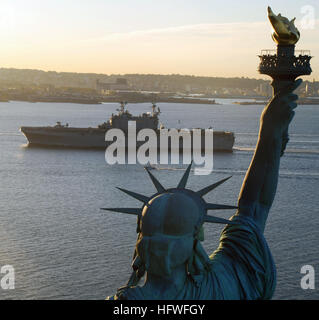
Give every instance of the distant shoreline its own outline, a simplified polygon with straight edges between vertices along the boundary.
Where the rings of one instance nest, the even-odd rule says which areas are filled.
[[[85,99],[80,98],[52,97],[53,98],[47,97],[34,97],[32,98],[20,98],[6,99],[0,100],[0,102],[21,101],[33,103],[40,102],[63,103],[89,104],[115,103],[118,103],[124,99],[118,97],[114,98],[98,99],[89,99],[91,98]],[[192,98],[165,98],[161,99],[157,99],[155,103],[177,103],[200,104],[207,104],[215,105],[219,104],[215,102],[215,100],[202,99]],[[152,102],[151,98],[147,99],[126,99],[128,103],[143,103]]]
[[[2,102],[19,101],[33,103],[39,102],[56,103],[63,103],[86,104],[92,104],[115,103],[119,103],[122,99],[118,97],[114,98],[112,97],[105,99],[90,99],[58,97],[36,97],[38,98],[32,97],[34,98],[22,98],[4,99],[0,99],[0,103]],[[196,104],[220,105],[220,103],[217,103],[214,99],[210,100],[206,99],[190,98],[175,98],[167,98],[157,99],[155,103],[173,103]],[[250,105],[254,106],[259,105],[265,105],[269,102],[265,101],[235,101],[231,104],[244,105],[242,106]],[[319,105],[319,99],[304,99],[300,98],[298,102],[299,105]],[[150,97],[150,99],[127,99],[127,103],[148,103],[152,102]],[[242,97],[241,99],[248,98],[246,97]],[[231,99],[229,98],[220,98],[223,99]]]

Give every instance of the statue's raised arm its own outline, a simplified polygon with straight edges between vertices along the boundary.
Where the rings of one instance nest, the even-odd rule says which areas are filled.
[[[238,215],[243,215],[250,216],[263,231],[264,229],[266,220],[275,196],[277,186],[279,170],[280,158],[286,146],[286,140],[283,138],[294,115],[294,110],[297,106],[296,101],[299,97],[292,92],[301,84],[302,80],[299,79],[288,86],[274,96],[263,111],[260,120],[259,136],[255,152],[249,168],[246,174],[238,200],[238,207],[239,205]]]
[[[294,55],[295,49],[295,45],[300,38],[300,33],[294,24],[295,18],[290,20],[280,14],[276,15],[268,6],[268,17],[270,22],[274,29],[272,37],[277,45],[277,51],[275,55],[268,52],[259,56],[261,60],[259,67],[259,73],[270,76],[273,80],[271,84],[274,90],[274,96],[264,110],[261,116],[260,123],[259,137],[254,155],[242,186],[238,201],[239,207],[238,215],[251,217],[263,232],[266,220],[276,192],[279,170],[280,159],[286,147],[288,140],[288,127],[294,115],[294,109],[297,105],[295,101],[299,98],[292,92],[302,83],[301,79],[295,81],[299,76],[311,74],[310,59],[312,57],[302,52],[297,56]]]

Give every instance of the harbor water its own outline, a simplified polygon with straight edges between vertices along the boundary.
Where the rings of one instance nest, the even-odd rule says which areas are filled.
[[[15,290],[0,290],[0,299],[102,299],[112,294],[128,280],[131,271],[130,266],[136,238],[136,217],[101,211],[101,207],[128,207],[141,205],[136,201],[128,197],[114,187],[118,186],[148,195],[156,193],[142,165],[107,165],[103,150],[80,150],[28,148],[26,139],[18,130],[20,126],[40,126],[53,125],[58,121],[77,127],[95,127],[109,118],[118,108],[117,104],[84,105],[78,104],[50,103],[2,102],[0,109],[0,266],[13,265],[15,272]],[[296,110],[296,114],[290,129],[290,141],[281,163],[279,183],[276,197],[268,220],[265,235],[277,266],[277,285],[274,299],[319,299],[319,284],[317,279],[315,289],[303,290],[300,285],[302,265],[312,265],[319,276],[319,106],[301,105]],[[168,128],[212,128],[216,130],[234,131],[236,140],[233,153],[214,153],[214,169],[210,175],[191,175],[188,186],[195,190],[231,175],[231,179],[205,197],[206,201],[234,205],[255,147],[262,105],[234,105],[232,100],[217,100],[221,105],[201,105],[158,103],[161,110],[160,121]],[[153,172],[163,185],[169,187],[176,187],[186,165],[159,165]],[[206,225],[204,247],[210,255],[217,247],[222,225]],[[135,115],[151,110],[151,104],[128,104],[129,111]],[[221,211],[215,215],[227,218],[235,212]]]

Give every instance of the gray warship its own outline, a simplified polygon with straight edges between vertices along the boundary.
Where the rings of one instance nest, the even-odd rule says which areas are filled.
[[[105,135],[108,130],[116,128],[121,130],[127,134],[129,121],[135,121],[137,134],[141,129],[151,129],[156,131],[158,138],[160,135],[160,130],[164,128],[163,124],[159,126],[159,119],[160,109],[153,103],[151,112],[144,113],[134,117],[125,107],[127,102],[121,102],[117,114],[113,114],[107,121],[95,128],[83,128],[71,127],[67,124],[64,125],[59,122],[54,126],[34,127],[22,126],[20,130],[28,140],[28,146],[47,147],[75,148],[96,149],[104,149],[113,142],[105,141]],[[213,151],[232,152],[235,138],[233,132],[219,131],[214,131],[213,136]],[[202,150],[204,147],[204,142],[205,130],[201,128],[202,140]],[[137,142],[137,148],[141,144]]]

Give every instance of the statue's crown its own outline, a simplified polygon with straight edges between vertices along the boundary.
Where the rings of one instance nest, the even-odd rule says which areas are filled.
[[[121,191],[142,202],[144,205],[140,208],[101,208],[102,210],[106,210],[114,212],[119,212],[138,216],[138,232],[140,232],[140,221],[143,217],[143,214],[151,207],[154,200],[159,198],[160,195],[169,194],[184,195],[179,199],[190,199],[198,206],[199,219],[196,227],[200,228],[204,222],[226,224],[235,224],[230,220],[225,219],[213,216],[207,214],[208,210],[237,209],[237,207],[235,206],[211,203],[207,203],[202,197],[232,177],[228,177],[221,180],[198,191],[193,191],[189,189],[186,189],[186,187],[192,164],[190,163],[176,188],[165,189],[152,173],[146,168],[145,169],[150,177],[157,191],[157,193],[149,197],[138,193],[121,188],[117,188]]]

